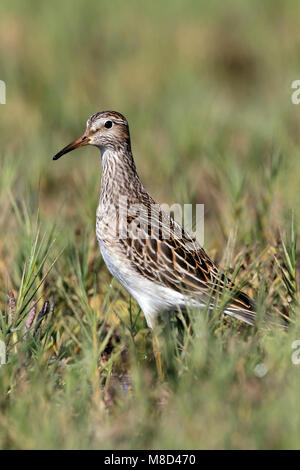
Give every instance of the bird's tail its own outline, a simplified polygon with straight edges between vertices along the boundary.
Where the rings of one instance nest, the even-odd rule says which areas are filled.
[[[243,292],[238,292],[228,307],[224,311],[224,313],[233,317],[237,318],[242,321],[253,326],[255,322],[255,314],[256,312],[255,303],[248,295]]]

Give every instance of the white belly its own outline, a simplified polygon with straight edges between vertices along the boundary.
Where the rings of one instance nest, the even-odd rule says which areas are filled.
[[[156,316],[163,311],[176,309],[176,307],[186,305],[186,300],[182,294],[166,287],[161,286],[145,278],[131,268],[129,260],[120,262],[119,258],[113,255],[111,251],[107,249],[104,243],[100,239],[99,244],[101,253],[107,267],[110,272],[130,294],[137,302],[144,313],[147,323],[150,328],[154,327]]]

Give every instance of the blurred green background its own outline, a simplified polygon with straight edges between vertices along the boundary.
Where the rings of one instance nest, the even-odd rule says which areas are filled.
[[[94,148],[81,149],[53,163],[51,156],[83,132],[87,118],[95,112],[109,109],[123,113],[129,122],[136,165],[145,186],[158,202],[205,203],[205,249],[219,263],[229,240],[233,240],[229,265],[234,266],[235,257],[248,250],[243,269],[255,259],[262,260],[257,271],[249,270],[247,291],[252,295],[261,294],[262,303],[288,313],[291,300],[279,276],[282,250],[277,238],[290,232],[292,211],[296,230],[299,224],[300,128],[300,105],[291,104],[292,81],[300,78],[300,6],[298,1],[238,1],[159,0],[66,0],[62,1],[2,0],[0,4],[0,78],[7,86],[6,105],[0,105],[0,299],[3,318],[8,318],[14,295],[23,325],[31,294],[39,306],[52,295],[57,307],[40,340],[12,347],[10,332],[1,326],[9,348],[9,364],[0,369],[0,448],[194,448],[276,448],[299,447],[299,370],[290,364],[291,341],[299,336],[299,325],[286,337],[280,332],[245,338],[238,328],[215,329],[203,322],[199,327],[201,342],[191,353],[177,355],[164,384],[157,383],[153,363],[131,362],[119,365],[120,353],[124,344],[133,358],[152,354],[147,330],[141,317],[138,331],[123,328],[119,317],[128,320],[130,306],[127,294],[117,290],[113,301],[106,302],[111,280],[99,255],[94,236],[95,214],[101,178],[100,153]],[[29,280],[35,271],[42,280],[46,270],[43,264],[31,264],[35,220],[38,209],[42,234],[56,222],[54,252],[65,249],[45,282],[34,290]],[[98,394],[98,374],[106,379],[124,369],[132,378],[135,395],[123,395],[109,414],[102,411],[103,397]],[[110,306],[109,327],[114,324],[118,335],[105,360],[102,353],[103,330],[98,334],[98,321],[103,322]],[[254,374],[255,365],[263,359],[268,366],[266,379]],[[26,293],[22,279],[23,267],[32,266]],[[297,259],[289,265],[295,277]],[[295,278],[288,289],[296,295]]]
[[[0,107],[1,159],[18,161],[20,171],[18,187],[29,184],[36,188],[41,183],[41,210],[53,216],[63,200],[67,199],[68,210],[76,214],[78,210],[78,191],[82,198],[80,202],[88,208],[85,198],[88,184],[95,188],[93,200],[95,206],[99,182],[94,176],[99,165],[99,156],[95,149],[82,150],[56,163],[51,161],[51,155],[84,130],[86,120],[93,112],[114,108],[126,115],[130,124],[136,163],[146,186],[159,201],[180,202],[187,199],[206,203],[207,243],[211,240],[210,218],[218,210],[214,207],[228,200],[232,210],[241,182],[246,174],[248,186],[243,194],[250,199],[248,211],[255,212],[265,171],[272,153],[281,152],[283,157],[278,198],[282,209],[293,208],[298,211],[297,187],[298,177],[299,108],[291,103],[291,82],[299,77],[300,35],[298,25],[299,5],[294,1],[236,2],[166,1],[161,4],[155,1],[114,2],[69,0],[62,2],[4,1],[0,5],[0,64],[1,78],[7,84],[7,104]],[[93,224],[93,207],[86,222]]]

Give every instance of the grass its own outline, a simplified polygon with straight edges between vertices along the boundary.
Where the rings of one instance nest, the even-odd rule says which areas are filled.
[[[300,339],[297,233],[299,229],[299,108],[291,103],[291,82],[298,78],[299,32],[299,6],[293,0],[245,4],[195,1],[125,2],[82,1],[41,3],[3,0],[0,6],[0,79],[6,81],[7,105],[0,105],[0,207],[0,339],[6,343],[7,363],[0,367],[0,449],[82,448],[133,449],[222,448],[283,449],[300,447],[299,393],[300,379],[295,341]],[[235,320],[222,317],[220,307],[211,317],[205,312],[189,312],[189,326],[181,317],[162,318],[159,327],[165,381],[158,380],[152,346],[152,336],[137,305],[107,272],[95,241],[94,224],[100,181],[99,155],[95,149],[83,149],[54,163],[50,157],[83,131],[87,116],[104,109],[116,109],[128,116],[138,170],[148,190],[162,203],[205,203],[205,249],[258,303],[258,322],[254,328],[244,326]],[[282,329],[277,324],[284,320],[289,327]],[[266,327],[265,317],[271,317],[270,327]]]

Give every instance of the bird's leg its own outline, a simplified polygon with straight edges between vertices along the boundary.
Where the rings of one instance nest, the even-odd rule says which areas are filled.
[[[163,371],[162,368],[162,361],[160,347],[158,335],[154,330],[152,334],[153,344],[153,351],[156,363],[157,370],[158,374],[160,380],[163,381],[164,377]]]

